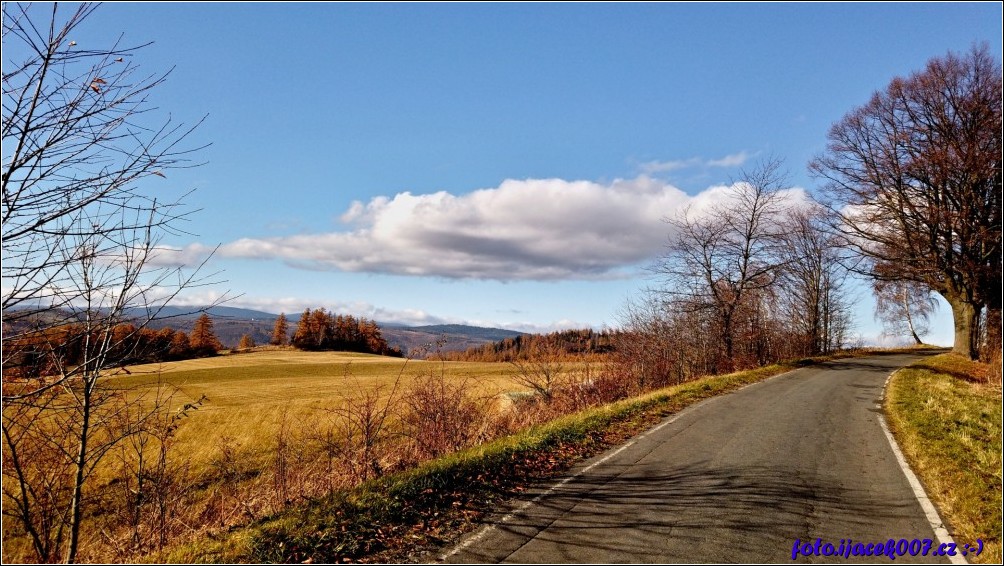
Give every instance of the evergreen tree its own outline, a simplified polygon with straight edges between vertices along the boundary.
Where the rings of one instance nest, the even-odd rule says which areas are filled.
[[[306,309],[300,319],[292,340],[292,345],[303,350],[323,350],[346,351],[385,355],[402,356],[400,350],[390,348],[376,322],[365,318],[356,318],[351,315],[337,315],[322,308]],[[272,344],[276,344],[274,331]]]
[[[309,348],[314,349],[327,349],[331,348],[332,342],[332,317],[322,308],[318,308],[312,312],[308,326],[310,333],[310,343]]]

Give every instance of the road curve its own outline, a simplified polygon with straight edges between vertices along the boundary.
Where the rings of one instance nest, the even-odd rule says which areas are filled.
[[[919,359],[921,355],[894,354],[836,361],[794,371],[688,408],[652,430],[571,470],[565,483],[547,485],[495,518],[490,526],[476,531],[440,556],[443,561],[465,563],[558,563],[791,562],[794,540],[840,543],[842,539],[865,543],[901,538],[937,540],[880,426],[878,404],[886,377],[895,369]],[[885,557],[798,558],[797,562],[887,562]],[[895,563],[947,561],[943,558],[902,556]]]

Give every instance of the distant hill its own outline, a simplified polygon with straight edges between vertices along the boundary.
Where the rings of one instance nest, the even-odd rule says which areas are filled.
[[[410,327],[411,330],[436,334],[465,336],[476,339],[481,339],[494,342],[509,338],[513,338],[525,333],[505,329],[491,328],[454,324],[448,324],[446,325],[430,325]]]
[[[196,320],[204,312],[208,313],[213,321],[214,331],[224,346],[234,347],[244,334],[248,334],[259,344],[265,344],[269,342],[277,314],[250,309],[222,306],[206,307],[190,307],[168,306],[160,310],[158,317],[149,323],[150,328],[157,329],[168,327],[190,333]],[[398,323],[384,323],[377,321],[383,336],[390,346],[398,348],[407,355],[415,351],[423,351],[427,353],[464,351],[470,348],[519,336],[525,333],[509,330],[456,324],[409,326]],[[290,334],[294,331],[302,312],[286,313],[290,326]],[[135,309],[127,314],[138,319],[145,319],[147,315],[145,309]]]
[[[265,319],[274,321],[278,315],[256,310],[222,306],[217,306],[206,309],[202,307],[188,307],[166,306],[158,312],[158,319],[181,318],[197,318],[202,315],[203,310],[214,319],[246,319],[250,320]],[[146,311],[142,309],[132,309],[136,316],[144,316]]]
[[[412,327],[390,326],[381,326],[385,338],[391,346],[398,346],[405,354],[418,350],[423,350],[427,353],[464,351],[470,348],[522,335],[520,332],[502,329],[480,327],[465,325],[452,324],[450,325],[429,325]]]
[[[377,321],[383,336],[391,348],[396,347],[406,354],[416,351],[436,352],[463,351],[469,348],[518,336],[523,333],[509,330],[455,324],[445,325],[428,325],[412,327],[396,323],[384,323]],[[259,344],[266,344],[270,340],[273,326],[278,315],[261,311],[231,307],[217,306],[205,310],[212,319],[217,336],[225,346],[231,347],[236,345],[244,334],[248,334]],[[198,307],[169,307],[163,309],[157,319],[150,323],[151,328],[169,327],[186,332],[191,332],[194,322],[202,313]],[[286,313],[292,333],[302,312]],[[140,311],[135,316],[143,316]]]

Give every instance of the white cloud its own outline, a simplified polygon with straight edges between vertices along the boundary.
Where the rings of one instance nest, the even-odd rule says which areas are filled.
[[[590,324],[567,319],[560,320],[542,324],[538,323],[522,322],[506,322],[496,323],[475,321],[477,326],[482,326],[495,327],[527,333],[545,334],[562,330],[590,328],[594,326]]]
[[[744,150],[737,153],[727,155],[719,159],[715,159],[707,161],[707,165],[711,167],[737,167],[743,165],[752,155]]]
[[[339,218],[350,227],[347,231],[268,238],[245,238],[223,245],[216,255],[222,258],[280,259],[299,268],[454,278],[516,280],[600,279],[624,276],[623,269],[652,257],[662,249],[668,227],[661,220],[691,199],[684,192],[664,182],[643,176],[629,180],[617,180],[607,184],[556,179],[507,180],[497,187],[457,196],[446,192],[418,195],[406,192],[352,204]]]
[[[662,161],[654,160],[638,164],[638,170],[645,175],[652,175],[687,169],[729,168],[743,166],[754,154],[744,150],[716,159],[706,159],[699,157],[692,157],[685,159]]]
[[[649,175],[668,172],[702,165],[702,159],[694,157],[688,159],[664,161],[658,161],[656,160],[642,163],[638,165],[639,170],[644,174]]]
[[[147,261],[148,266],[155,269],[164,268],[197,267],[207,260],[214,252],[214,248],[196,243],[182,248],[170,246],[158,246],[153,249]]]
[[[714,186],[692,197],[667,182],[642,175],[633,179],[620,179],[607,183],[553,179],[506,180],[497,187],[456,195],[444,191],[428,194],[399,193],[393,197],[378,196],[367,203],[355,202],[339,217],[346,227],[343,231],[269,238],[242,238],[219,247],[216,258],[277,259],[302,269],[507,281],[526,280],[598,280],[634,276],[638,266],[662,254],[671,227],[663,221],[690,204],[693,211],[709,210],[727,194],[728,186]],[[195,244],[186,249],[173,252],[180,258],[198,258],[209,249]]]

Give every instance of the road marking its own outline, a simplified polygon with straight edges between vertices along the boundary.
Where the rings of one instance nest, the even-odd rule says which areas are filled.
[[[946,528],[935,507],[927,495],[921,483],[910,467],[899,447],[888,426],[883,413],[881,411],[878,415],[880,425],[913,492],[925,513],[926,517],[940,544],[951,544],[954,548],[959,548]],[[885,392],[892,377],[897,372],[893,372],[887,379],[883,387],[878,408],[883,411]],[[968,564],[967,560],[962,555],[948,556],[951,564]]]
[[[632,440],[616,450],[571,476],[567,476],[530,500],[525,502],[515,510],[509,513],[499,520],[497,524],[504,524],[562,486],[581,476],[597,466],[604,463],[635,444],[637,440]],[[438,561],[443,561],[450,557],[455,555],[482,539],[490,532],[495,529],[495,523],[483,527],[481,531],[456,547],[450,552],[439,557]]]

